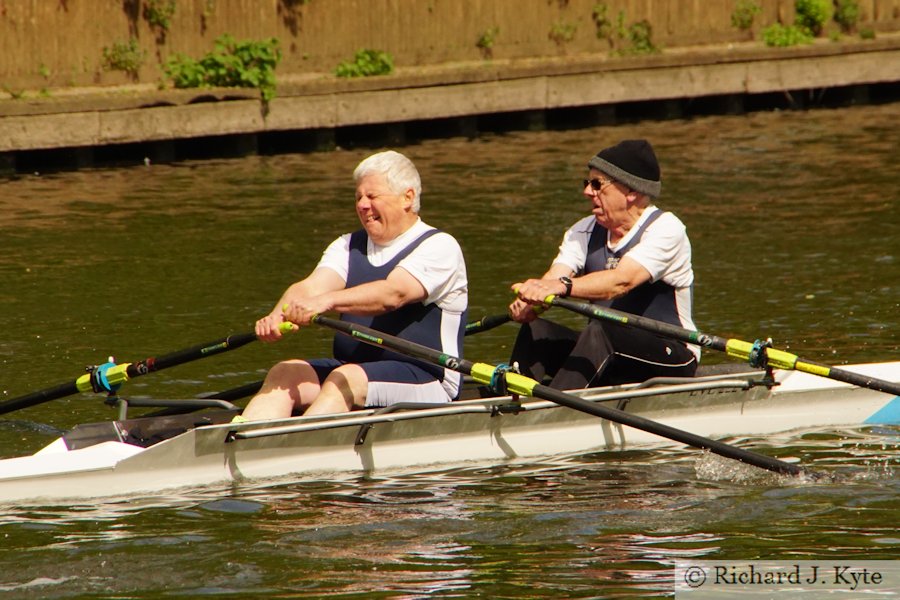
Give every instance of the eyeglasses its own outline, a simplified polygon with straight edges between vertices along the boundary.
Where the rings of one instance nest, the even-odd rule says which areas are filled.
[[[589,185],[594,191],[599,192],[605,187],[613,183],[613,180],[592,179],[583,179],[583,188]]]

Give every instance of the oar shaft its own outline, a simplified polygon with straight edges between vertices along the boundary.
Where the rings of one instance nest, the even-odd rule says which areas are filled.
[[[472,374],[473,362],[449,355],[425,346],[383,333],[364,326],[319,315],[315,315],[312,320],[313,322],[330,328],[369,344],[391,349],[467,375]]]
[[[251,332],[231,335],[221,339],[157,357],[150,357],[135,363],[126,363],[112,367],[106,373],[111,384],[120,384],[130,379],[202,358],[238,348],[257,339],[256,334]],[[81,392],[92,391],[91,376],[88,372],[73,381],[11,399],[0,404],[0,415],[65,397]]]
[[[624,425],[679,442],[692,447],[708,450],[715,454],[736,460],[774,472],[797,476],[806,472],[802,467],[748,451],[660,423],[625,411],[586,400],[541,384],[532,379],[516,373],[506,373],[506,388],[514,393],[546,399],[561,405]],[[491,383],[495,367],[478,363],[472,367],[472,376],[483,383]]]
[[[787,475],[798,476],[807,472],[802,467],[700,436],[627,412],[585,400],[571,394],[566,394],[552,388],[538,384],[531,395],[553,401],[561,405],[679,442],[692,447],[708,450],[715,454],[740,461],[767,470]]]
[[[498,315],[487,316],[475,321],[467,323],[465,329],[465,334],[466,336],[490,330],[510,321],[511,317],[507,314],[496,314]]]
[[[547,303],[555,306],[559,306],[588,317],[634,327],[655,333],[684,342],[698,345],[727,353],[730,356],[746,360],[757,350],[756,345],[745,341],[725,338],[679,327],[671,324],[605,307],[549,295]],[[801,358],[791,353],[767,346],[765,350],[765,358],[767,366],[789,370],[795,370],[895,395],[900,395],[900,384],[852,372]]]
[[[128,376],[130,378],[161,370],[238,348],[256,340],[257,336],[252,332],[247,333],[235,334],[214,341],[171,353],[158,357],[150,357],[136,363],[130,364],[127,370]]]
[[[725,352],[729,352],[727,339],[690,330],[638,315],[634,315],[613,309],[584,302],[574,301],[556,296],[549,296],[548,303],[554,306],[559,306],[588,317],[636,327],[687,343],[700,345]]]
[[[75,394],[79,392],[76,381],[60,384],[60,385],[24,395],[0,403],[0,415],[29,407],[56,399]]]
[[[868,376],[801,358],[797,355],[770,347],[766,349],[766,358],[768,366],[789,370],[794,370],[827,378],[861,387],[867,388],[895,395],[900,395],[900,384]],[[739,340],[732,339],[727,341],[727,353],[731,356],[747,360],[753,350],[753,344]]]
[[[207,399],[219,399],[229,401],[238,400],[257,393],[263,384],[262,380],[247,383],[235,388],[213,393],[202,395],[201,397]],[[470,335],[488,330],[503,324],[511,320],[508,314],[501,314],[484,317],[476,321],[471,322],[466,325],[465,335]],[[231,345],[234,346],[235,342],[232,341]]]
[[[900,384],[893,383],[888,381],[837,368],[810,362],[811,361],[798,361],[796,369],[808,373],[820,375],[860,387],[863,387],[895,395],[900,396]]]
[[[509,372],[505,374],[507,389],[513,393],[545,399],[567,407],[657,435],[774,472],[792,475],[807,473],[802,467],[744,450],[647,419],[624,411],[585,400],[574,395],[559,391],[540,384],[534,380],[519,374]],[[476,363],[457,357],[359,325],[317,315],[313,318],[313,322],[336,330],[370,344],[387,348],[429,361],[440,366],[471,376],[478,382],[491,385],[498,368],[484,363]]]

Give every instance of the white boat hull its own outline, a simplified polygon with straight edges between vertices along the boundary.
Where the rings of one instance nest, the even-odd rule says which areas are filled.
[[[372,473],[433,470],[471,463],[491,464],[594,451],[675,444],[664,438],[540,400],[522,399],[520,412],[501,412],[498,407],[516,407],[510,398],[457,402],[438,408],[382,414],[365,411],[321,418],[298,417],[276,421],[201,426],[146,448],[111,440],[72,450],[60,439],[33,456],[0,460],[0,503],[48,504],[87,498],[155,495],[169,491],[236,481],[321,479]],[[776,371],[777,387],[754,386],[744,390],[738,384],[761,377],[759,372],[699,382],[691,387],[677,385],[640,389],[629,386],[592,390],[586,395],[652,420],[708,438],[757,437],[804,428],[900,423],[900,397],[796,372]],[[845,367],[893,382],[900,380],[900,362]],[[370,427],[361,443],[357,443],[363,426]]]

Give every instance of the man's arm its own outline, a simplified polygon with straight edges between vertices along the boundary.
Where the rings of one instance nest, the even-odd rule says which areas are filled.
[[[287,307],[283,312],[284,319],[302,326],[308,325],[313,315],[332,311],[362,315],[374,315],[383,314],[397,309],[407,304],[424,300],[428,295],[422,284],[402,267],[394,268],[386,279],[371,282],[348,288],[327,292],[314,296],[288,300]]]
[[[269,314],[257,321],[255,329],[257,336],[264,341],[274,341],[282,337],[278,326],[285,321],[283,307],[295,303],[330,292],[340,290],[345,287],[345,282],[337,273],[328,268],[317,268],[306,278],[293,284],[287,288]]]
[[[606,300],[621,297],[651,278],[649,271],[637,262],[625,256],[620,261],[616,268],[591,273],[573,278],[570,296],[590,300]],[[530,305],[541,305],[545,298],[550,294],[561,296],[566,293],[566,286],[558,279],[563,276],[570,276],[574,274],[568,266],[556,262],[541,279],[531,279],[513,286],[519,300]]]
[[[572,289],[571,296],[591,300],[609,300],[623,296],[635,288],[651,279],[651,273],[640,264],[626,255],[619,262],[616,268],[591,273],[572,279]],[[558,295],[564,293],[564,286],[560,282],[556,287]]]
[[[330,305],[329,309],[342,313],[350,313],[360,315],[376,315],[390,312],[410,303],[422,301],[427,297],[427,293],[423,285],[407,271],[401,267],[394,268],[386,279],[371,282],[324,295],[330,297],[325,302]]]

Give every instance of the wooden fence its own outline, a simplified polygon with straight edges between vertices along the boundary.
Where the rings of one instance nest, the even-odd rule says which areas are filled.
[[[626,26],[645,19],[652,26],[652,43],[668,51],[687,46],[736,43],[750,41],[750,35],[733,27],[730,19],[738,0],[431,0],[0,0],[0,90],[14,95],[17,90],[124,84],[132,81],[125,73],[104,69],[104,50],[135,40],[144,54],[136,82],[153,83],[161,80],[161,64],[175,52],[198,58],[212,49],[214,39],[227,32],[239,39],[278,38],[283,54],[278,77],[331,72],[342,61],[350,60],[358,49],[369,48],[390,52],[398,69],[445,63],[610,52],[611,41],[622,44],[616,33],[619,22]],[[880,32],[900,31],[900,0],[860,0],[861,26]],[[756,0],[763,10],[755,19],[756,38],[761,27],[777,22],[792,23],[794,0]],[[605,14],[613,28],[606,33],[598,22],[598,14]],[[152,25],[154,11],[161,24]]]

